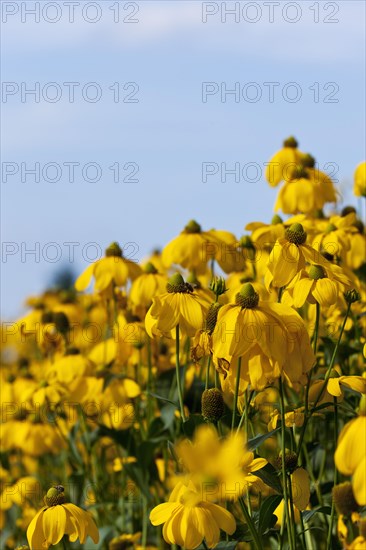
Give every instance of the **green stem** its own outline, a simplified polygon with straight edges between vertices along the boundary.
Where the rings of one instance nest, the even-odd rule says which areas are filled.
[[[251,518],[245,503],[243,497],[239,497],[239,503],[244,516],[245,520],[252,535],[254,544],[256,549],[258,550],[262,550],[263,547],[258,533],[253,522],[252,518]]]
[[[179,352],[179,336],[180,338],[179,323],[176,327],[176,373],[177,387],[180,407],[180,411],[183,423],[187,421],[186,420],[184,409],[183,396],[181,381],[180,373]]]
[[[151,415],[153,411],[152,412],[153,399],[151,395],[150,394],[152,387],[152,370],[151,347],[151,342],[149,336],[147,336],[147,356],[148,366],[147,389],[147,422],[148,428],[150,425]]]
[[[215,367],[215,388],[219,388],[219,377],[217,369]]]
[[[248,439],[249,436],[248,431],[248,417],[249,409],[252,398],[254,394],[254,390],[250,392],[249,399],[247,399],[247,391],[245,394],[245,405],[239,424],[237,428],[237,433],[239,432],[245,420],[246,431],[246,435]]]
[[[211,357],[210,355],[208,358],[206,369],[206,375],[205,386],[205,390],[209,389],[208,388],[209,382],[210,369]]]
[[[342,324],[338,340],[334,349],[330,363],[325,376],[324,382],[316,399],[311,409],[305,417],[304,422],[300,436],[299,444],[298,446],[297,455],[300,456],[301,451],[306,429],[308,421],[311,417],[327,385],[335,360],[342,337],[344,330],[351,308],[351,304],[349,302],[347,309],[345,317]]]
[[[319,332],[320,314],[320,305],[317,301],[316,304],[316,318],[314,331],[313,338],[313,347],[314,355],[316,355],[317,349],[318,336]]]
[[[146,497],[143,497],[143,512],[142,533],[141,544],[144,549],[146,547],[147,539],[148,518],[148,509],[147,501]]]
[[[233,431],[235,424],[235,420],[236,416],[237,408],[238,397],[240,380],[241,362],[241,357],[239,357],[238,360],[237,374],[236,381],[234,398],[232,416],[232,422],[231,427],[232,431]]]
[[[338,406],[336,397],[334,397],[334,434],[333,432],[334,440],[334,453],[337,447],[338,435]],[[335,510],[334,499],[332,499],[332,503],[330,520],[327,541],[327,548],[331,548],[331,543]],[[334,485],[338,484],[338,474],[337,469],[338,468],[334,467]]]
[[[290,511],[289,516],[290,517],[289,530],[290,531],[293,544],[293,547],[296,548],[296,527],[295,516],[292,490],[291,477],[287,475],[288,481],[288,488],[289,502],[290,506],[289,507]]]
[[[290,527],[291,518],[289,516],[289,503],[287,487],[287,478],[285,460],[286,453],[285,438],[285,413],[284,396],[284,392],[282,378],[280,375],[279,382],[280,405],[281,411],[281,440],[282,462],[282,480],[284,496],[284,510],[285,508],[284,518],[287,523],[288,527],[288,535],[290,550],[294,550],[291,534]]]
[[[351,307],[351,303],[349,303],[347,309],[345,317],[342,324],[339,337],[336,345],[334,349],[330,363],[326,373],[323,385],[317,398],[313,407],[314,410],[320,399],[322,394],[325,389],[335,362],[336,357],[341,340],[344,330],[350,311]]]

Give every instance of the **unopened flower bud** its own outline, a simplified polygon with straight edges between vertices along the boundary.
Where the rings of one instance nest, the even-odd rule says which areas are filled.
[[[355,288],[344,293],[345,301],[346,299],[347,304],[352,304],[360,300],[360,295],[359,293]]]
[[[227,291],[225,279],[222,277],[215,277],[215,278],[211,280],[210,285],[209,287],[211,291],[215,293],[216,297],[222,295]]]
[[[218,421],[223,415],[225,410],[223,394],[220,390],[216,388],[211,388],[213,389],[208,389],[203,392],[201,400],[202,414],[206,421],[214,422]]]

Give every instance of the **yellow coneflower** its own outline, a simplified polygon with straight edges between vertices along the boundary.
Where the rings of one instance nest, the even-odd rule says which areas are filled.
[[[91,514],[78,507],[71,503],[66,503],[63,487],[59,485],[48,490],[45,500],[46,507],[42,508],[32,520],[27,530],[27,537],[30,550],[38,550],[42,548],[48,549],[50,545],[55,545],[61,540],[64,535],[68,535],[71,542],[75,542],[78,538],[83,545],[89,535],[96,544],[99,539],[99,533]]]

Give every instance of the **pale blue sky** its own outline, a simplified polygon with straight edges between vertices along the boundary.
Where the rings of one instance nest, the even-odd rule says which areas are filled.
[[[81,17],[87,1],[75,4],[74,23],[69,22],[69,7],[62,1],[40,16],[39,24],[22,10],[21,2],[3,2],[2,59],[3,100],[2,106],[2,249],[15,254],[2,256],[2,317],[8,319],[20,315],[25,297],[41,291],[56,269],[67,264],[72,245],[75,251],[73,266],[78,273],[87,266],[82,250],[91,256],[97,249],[84,246],[93,241],[102,249],[112,241],[137,244],[126,251],[140,260],[156,246],[163,246],[180,231],[190,218],[195,218],[206,228],[228,229],[239,236],[249,221],[270,219],[277,190],[270,189],[262,177],[252,183],[253,172],[237,183],[231,175],[224,184],[217,175],[202,183],[202,162],[248,165],[253,162],[262,167],[290,133],[297,136],[302,150],[312,152],[322,168],[326,163],[336,163],[341,192],[347,202],[357,203],[350,197],[355,166],[363,160],[365,147],[364,121],[365,7],[364,1],[273,3],[273,22],[269,22],[269,6],[262,2],[240,2],[239,23],[230,15],[223,24],[219,13],[208,16],[206,24],[202,22],[202,10],[216,10],[222,2],[211,2],[205,9],[200,1],[161,1],[119,2],[120,22],[114,23],[116,1],[97,2],[98,12],[92,6],[84,13],[91,19],[100,12],[101,20],[92,24]],[[41,171],[47,163],[56,162],[62,169],[62,179],[53,183],[42,178],[38,183],[23,169],[39,162]],[[202,102],[202,82],[214,82],[221,88],[232,89],[237,81],[241,94],[238,103],[231,94],[222,103],[219,92]],[[83,180],[81,168],[92,161],[102,169],[101,179],[94,183]],[[114,102],[117,81],[122,98],[136,90],[136,84],[123,89],[125,83],[138,83],[135,103]],[[21,91],[38,83],[41,91],[39,104],[29,94],[22,103]],[[96,92],[88,83],[95,82],[103,95],[97,103],[87,102],[81,94]],[[135,167],[126,163],[139,164],[135,183],[121,180]],[[110,166],[120,163],[121,181],[115,184]],[[69,103],[67,82],[76,82],[74,103]],[[68,162],[77,162],[74,182],[68,181]],[[270,103],[268,82],[276,82],[274,101]],[[285,100],[286,92],[290,100],[298,89],[302,97],[296,104]],[[59,102],[47,101],[58,89],[62,93]],[[39,257],[24,254],[25,250],[39,247]],[[256,103],[249,101],[258,89],[263,95]],[[20,169],[16,174],[3,177],[12,167]],[[138,23],[122,22],[127,17],[138,19]],[[56,253],[62,257],[55,263],[49,261]],[[61,16],[55,24],[44,20]],[[52,166],[46,177],[53,178]],[[36,2],[25,2],[30,9]]]

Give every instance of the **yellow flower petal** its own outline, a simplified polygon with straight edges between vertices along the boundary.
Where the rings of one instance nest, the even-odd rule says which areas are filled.
[[[75,283],[75,287],[77,291],[83,291],[90,285],[91,279],[93,275],[95,266],[97,264],[93,263],[88,266],[85,270],[77,279]]]
[[[66,514],[65,510],[62,505],[57,505],[49,508],[44,512],[42,521],[43,531],[45,535],[46,539],[49,544],[55,545],[61,540],[65,533],[66,519]]]
[[[357,467],[353,476],[352,483],[353,490],[357,503],[361,506],[366,506],[366,454],[361,460]],[[363,436],[365,439],[365,434]]]
[[[308,505],[310,498],[310,481],[309,476],[306,470],[302,468],[297,468],[291,476],[291,481],[293,500],[294,504],[300,511],[305,510]]]
[[[45,537],[43,531],[42,525],[43,521],[43,515],[47,508],[42,508],[36,515],[32,520],[28,527],[27,532],[27,538],[30,550],[37,550],[43,548],[43,544],[45,541]]]
[[[150,520],[153,526],[159,525],[166,522],[180,506],[181,506],[179,502],[169,502],[163,503],[158,505],[150,511]]]

